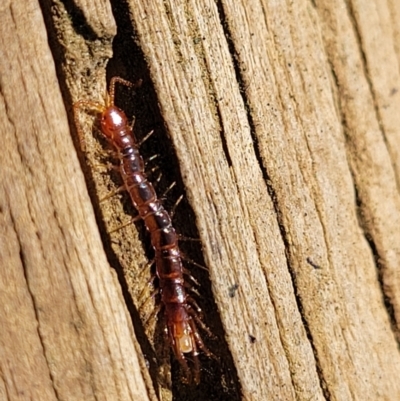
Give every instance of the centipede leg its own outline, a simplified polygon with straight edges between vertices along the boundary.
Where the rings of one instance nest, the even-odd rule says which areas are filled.
[[[201,319],[201,318],[194,313],[191,314],[191,315],[194,320],[195,320],[197,325],[203,329],[210,337],[215,338],[214,334],[211,331],[205,324]],[[203,343],[203,346],[199,348],[202,348],[200,349],[206,348]],[[200,337],[199,337],[200,339],[202,338]]]
[[[160,305],[159,303],[152,311],[149,315],[144,317],[143,321],[145,326],[153,326],[153,327],[155,326],[151,324],[156,321],[155,320],[156,317],[160,311],[162,307],[161,303]]]
[[[155,130],[151,130],[148,134],[144,135],[146,136],[142,138],[138,143],[138,147],[140,147],[148,138],[149,140],[149,137],[153,135],[154,131]]]
[[[202,310],[198,304],[192,297],[188,296],[186,300],[187,300],[187,303],[191,306],[192,312],[193,310],[195,314],[196,313],[201,314],[202,312]]]
[[[156,289],[152,291],[148,297],[146,297],[146,298],[140,307],[140,309],[142,309],[147,305],[150,300],[154,299],[155,296],[159,294],[159,290],[157,289]]]
[[[203,340],[202,340],[200,335],[198,332],[197,327],[193,319],[191,319],[189,323],[192,330],[193,335],[195,339],[195,343],[207,356],[211,357],[215,357],[212,352],[208,350],[208,349],[204,344]],[[203,322],[194,314],[191,314],[192,316],[201,326],[208,334],[212,335],[210,331],[207,326],[205,326]]]
[[[140,266],[139,271],[139,279],[145,273],[143,272],[148,272],[151,267],[155,264],[155,260],[153,257],[153,259],[146,263],[142,266]]]
[[[185,281],[184,286],[185,288],[192,293],[193,293],[200,297],[200,294],[197,289],[193,287],[190,283],[186,283]]]
[[[119,193],[120,193],[126,189],[125,185],[123,185],[114,190],[109,192],[106,196],[100,199],[99,202],[101,203],[113,197]]]
[[[184,236],[180,234],[178,234],[178,237],[179,241],[186,241],[201,242],[201,239],[197,238],[195,238]]]
[[[170,213],[170,216],[171,220],[172,220],[175,214],[176,210],[178,206],[181,202],[183,198],[183,195],[181,195],[177,200],[174,205]]]
[[[146,174],[150,174],[149,175],[157,171],[158,169],[159,171],[159,166],[156,166],[150,169],[151,170],[146,171]]]
[[[162,176],[162,174],[161,171],[154,182],[155,182],[155,185],[160,183]]]
[[[198,357],[198,353],[196,345],[196,343],[194,343],[192,352],[191,354],[193,358],[193,365],[194,363],[193,372],[194,372],[193,376],[193,380],[195,384],[199,384],[200,380],[200,366]]]
[[[138,298],[138,301],[141,302],[146,292],[147,287],[148,288],[152,288],[154,289],[154,282],[157,276],[154,274],[153,274],[144,287],[141,292]],[[159,291],[158,289],[156,290],[153,290],[153,292],[156,292],[155,296]],[[152,296],[152,294],[150,294],[149,298],[153,297]],[[144,300],[147,301],[147,298]]]
[[[115,170],[119,171],[120,167],[113,164],[110,162],[106,162],[104,163],[91,163],[90,165],[92,169],[100,169],[100,168],[108,170]]]
[[[183,272],[187,278],[188,277],[195,285],[200,286],[200,283],[192,276],[190,271],[188,269],[184,268],[183,267]]]
[[[141,219],[140,215],[137,215],[130,220],[115,228],[110,231],[109,230],[109,234],[113,233],[128,226],[128,225],[132,225],[131,224],[141,220]]]
[[[151,162],[160,156],[159,154],[155,154],[150,157],[146,159],[145,160],[145,164],[146,166]]]
[[[132,131],[133,131],[136,120],[136,117],[134,116],[133,115],[131,123],[129,125]]]
[[[208,272],[209,270],[205,267],[204,266],[199,264],[191,259],[182,254],[182,259],[191,264]]]
[[[161,196],[160,199],[165,199],[166,196],[172,189],[176,184],[176,182],[173,182],[164,192]]]

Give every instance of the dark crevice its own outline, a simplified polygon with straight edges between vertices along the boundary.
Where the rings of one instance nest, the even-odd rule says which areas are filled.
[[[152,137],[141,146],[140,151],[145,159],[156,154],[160,156],[156,162],[162,174],[162,178],[156,189],[159,195],[173,182],[177,183],[173,192],[168,194],[165,204],[166,210],[171,210],[175,201],[185,190],[180,174],[179,165],[173,148],[164,127],[164,122],[159,109],[158,101],[143,54],[138,44],[137,33],[133,30],[127,1],[113,1],[111,5],[118,29],[113,45],[113,57],[109,62],[107,68],[107,82],[115,75],[134,83],[141,79],[143,85],[132,93],[129,89],[117,89],[116,104],[124,110],[128,117],[135,116],[135,133],[138,139],[142,138],[151,130],[155,131]],[[66,63],[64,45],[59,37],[57,18],[54,14],[60,8],[47,0],[39,0],[47,28],[49,44],[55,63],[57,76],[68,115],[71,131],[75,134],[73,138],[95,213],[95,216],[109,264],[115,269],[134,328],[135,333],[144,355],[149,364],[149,372],[157,393],[159,377],[157,363],[159,349],[164,348],[170,354],[168,341],[163,334],[164,327],[162,319],[158,319],[154,338],[155,350],[147,337],[139,313],[131,296],[121,263],[113,248],[103,217],[100,201],[96,193],[94,176],[86,161],[79,142],[72,111],[72,98],[67,84]],[[201,285],[199,289],[201,297],[196,299],[202,308],[205,322],[216,338],[210,338],[199,328],[203,340],[212,353],[217,356],[218,360],[200,354],[201,381],[198,386],[185,384],[182,379],[182,373],[179,365],[175,359],[171,357],[172,371],[173,396],[175,401],[184,400],[234,401],[240,399],[239,382],[232,358],[227,345],[222,324],[212,292],[208,273],[202,269],[194,268],[185,262],[186,266]],[[83,12],[71,0],[63,0],[62,4],[68,12],[73,28],[88,41],[106,41],[110,38],[98,38],[95,32],[88,26]],[[179,233],[187,237],[199,238],[195,222],[195,214],[185,199],[179,206],[174,218],[174,225]],[[184,253],[197,263],[205,266],[200,243],[184,243],[180,244]],[[149,260],[153,259],[153,253],[148,235],[142,222],[138,222],[137,227]],[[136,213],[128,196],[124,194],[121,201],[125,212],[135,217]],[[111,181],[117,185],[122,182],[117,172],[111,172]],[[99,135],[95,138],[104,144]]]
[[[172,182],[176,182],[176,186],[166,197],[164,203],[165,209],[171,211],[180,194],[186,194],[180,173],[179,164],[173,147],[164,127],[164,123],[159,109],[157,96],[151,81],[148,68],[138,42],[138,34],[133,30],[127,2],[113,1],[112,6],[118,29],[113,45],[114,56],[108,64],[107,75],[108,80],[113,76],[118,75],[132,82],[143,79],[142,86],[124,109],[129,117],[135,115],[135,133],[139,139],[143,137],[151,130],[156,131],[139,149],[145,159],[155,154],[160,155],[156,162],[162,174],[161,182],[156,186],[157,194],[161,195]],[[236,385],[231,384],[239,381],[233,372],[233,360],[229,353],[217,307],[214,300],[208,273],[184,261],[185,266],[200,284],[200,298],[191,294],[201,306],[204,316],[204,322],[218,339],[218,350],[215,340],[209,338],[200,327],[199,332],[207,347],[221,359],[215,360],[200,353],[201,379],[200,384],[196,386],[184,382],[182,372],[178,362],[171,356],[173,400],[180,400],[238,400]],[[199,239],[194,213],[185,197],[177,209],[172,224],[182,236]],[[168,340],[163,333],[165,325],[161,316],[158,317],[154,339],[157,354],[171,353]],[[182,253],[200,265],[205,266],[200,243],[181,241],[180,246]],[[149,237],[143,224],[140,224],[141,238],[150,261],[154,256]],[[157,370],[150,369],[154,385],[157,386]],[[130,213],[135,213],[130,205],[130,201],[127,196],[124,200]],[[224,387],[224,381],[229,387]]]
[[[229,51],[232,57],[232,63],[235,73],[235,77],[237,82],[238,82],[240,93],[242,97],[245,108],[249,121],[251,117],[251,113],[246,94],[247,87],[241,73],[241,69],[238,60],[240,56],[236,50],[235,46],[234,41],[232,37],[223,6],[222,2],[219,0],[216,3],[219,15],[222,28],[223,29]],[[254,124],[251,128],[251,133],[254,142]],[[255,145],[254,148],[258,148]]]
[[[222,129],[220,132],[220,138],[222,146],[222,148],[226,158],[228,166],[231,167],[232,167],[232,162],[228,148],[226,139],[224,135]],[[221,127],[222,125],[222,117],[221,112],[219,107],[216,108],[216,109],[218,116],[219,121],[221,122]]]
[[[198,25],[194,22],[190,25],[193,30],[193,41],[197,46],[195,46],[196,51],[198,55],[198,60],[201,66],[207,73],[203,74],[203,78],[205,87],[210,88],[210,102],[214,106],[214,110],[218,117],[218,123],[220,127],[219,134],[221,142],[223,152],[225,156],[228,166],[232,168],[232,161],[230,153],[228,147],[227,141],[224,134],[224,127],[222,115],[221,113],[220,102],[223,99],[216,99],[216,91],[211,78],[212,72],[209,68],[209,64],[205,59],[203,43],[204,38],[202,38],[202,35]],[[191,10],[187,6],[186,12],[189,16]],[[196,21],[196,16],[192,15],[193,21]],[[202,49],[201,51],[197,51],[198,45]]]
[[[356,214],[359,225],[368,244],[371,250],[377,272],[377,277],[381,290],[383,302],[387,311],[392,331],[396,334],[397,341],[400,341],[400,334],[396,322],[394,308],[393,304],[385,289],[384,280],[385,267],[383,263],[372,235],[370,234],[364,216],[364,208],[361,196],[357,187],[355,174],[350,162],[347,162],[352,179],[355,196]],[[352,146],[352,139],[348,134],[349,129],[339,95],[336,99],[337,107],[344,135],[347,145],[346,147],[349,151],[354,153]],[[373,88],[366,70],[367,62],[361,44],[362,44],[360,34],[356,28],[357,26],[354,16],[348,5],[349,10],[349,14],[353,23],[353,27],[359,44],[364,67],[364,75],[369,85],[372,98],[373,96]],[[327,57],[334,83],[338,92],[340,92],[341,84],[329,57]],[[379,112],[375,101],[374,106],[381,131],[385,140],[384,130],[380,123]]]
[[[356,184],[356,178],[350,163],[348,161],[349,170],[352,177],[353,186],[355,194],[356,212],[357,219],[366,240],[370,247],[374,259],[374,263],[376,267],[378,281],[380,285],[383,301],[388,314],[392,331],[396,334],[398,342],[400,340],[400,334],[396,322],[394,307],[392,302],[386,291],[384,283],[385,265],[381,262],[382,258],[380,256],[375,243],[373,237],[370,233],[364,218],[362,197],[360,194]],[[352,140],[347,133],[349,129],[341,104],[339,96],[337,99],[337,105],[341,120],[341,125],[343,128],[344,136],[347,143],[347,148],[350,148],[350,152],[354,152],[351,148]],[[328,61],[331,67],[331,73],[336,87],[340,92],[340,83],[335,71],[334,66]]]
[[[386,266],[379,254],[377,247],[364,220],[363,216],[362,199],[355,185],[355,189],[357,204],[357,216],[364,233],[365,238],[371,249],[376,266],[378,279],[383,297],[383,301],[388,314],[392,330],[395,334],[398,342],[400,341],[400,335],[397,321],[396,320],[394,306],[388,294],[388,290],[385,286],[384,279]],[[379,107],[376,100],[374,86],[368,70],[368,61],[363,46],[362,36],[358,28],[358,25],[353,7],[351,3],[346,1],[349,16],[359,47],[365,79],[366,79],[373,102],[373,105],[380,132],[382,133],[382,138],[388,151],[389,155],[391,155],[390,146],[387,140],[385,129],[383,125]],[[391,156],[390,158],[395,179],[396,185],[398,192],[400,192],[400,180],[398,176],[396,167]],[[345,128],[345,132],[348,130],[347,125],[343,124]],[[355,182],[352,170],[353,182]]]
[[[371,235],[366,223],[363,217],[363,210],[364,208],[362,200],[358,190],[355,185],[355,194],[357,210],[357,215],[360,226],[364,234],[364,236],[371,250],[377,272],[377,277],[381,290],[382,296],[382,300],[385,306],[389,319],[392,331],[395,333],[397,341],[400,341],[400,334],[396,323],[395,312],[393,304],[385,289],[384,279],[385,269],[385,263],[382,259],[380,255],[372,235]]]
[[[263,159],[261,155],[257,137],[255,134],[256,130],[256,125],[253,119],[246,93],[246,86],[245,81],[242,77],[240,65],[238,61],[240,55],[236,50],[227,21],[222,2],[218,0],[217,5],[222,24],[234,67],[237,81],[240,87],[240,91],[246,110],[247,117],[254,146],[254,152],[259,164],[267,190],[273,205],[282,240],[284,244],[288,271],[291,277],[296,302],[308,340],[312,348],[321,389],[322,389],[325,399],[330,400],[332,398],[322,372],[321,365],[311,332],[305,315],[301,297],[297,290],[298,287],[296,277],[296,273],[292,267],[290,262],[292,258],[290,252],[291,248],[281,211],[279,205],[279,201],[273,186],[273,182],[264,166]],[[274,301],[271,297],[271,301],[274,305]]]
[[[349,17],[357,42],[359,45],[360,56],[362,61],[362,65],[364,73],[364,76],[368,85],[370,94],[373,101],[373,105],[380,132],[381,132],[384,143],[389,154],[393,172],[394,173],[397,191],[400,192],[400,178],[397,173],[397,169],[392,156],[391,147],[388,142],[386,132],[384,126],[382,122],[382,117],[380,112],[378,103],[376,99],[374,87],[368,68],[368,62],[365,51],[363,46],[362,35],[359,30],[357,21],[353,7],[351,1],[345,1],[348,12]]]
[[[75,1],[71,0],[58,0],[63,4],[68,15],[71,16],[72,27],[76,33],[86,39],[86,40],[93,41],[97,39],[100,39],[96,33],[90,26],[87,21],[83,12],[77,5]],[[46,2],[46,0],[40,0],[38,1]]]

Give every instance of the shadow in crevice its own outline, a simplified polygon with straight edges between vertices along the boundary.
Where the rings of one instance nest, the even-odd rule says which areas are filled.
[[[156,94],[150,79],[150,74],[142,52],[137,43],[137,34],[132,26],[127,2],[112,1],[112,7],[118,28],[118,32],[113,44],[114,58],[108,63],[107,74],[108,80],[117,75],[132,82],[143,80],[142,84],[134,96],[124,103],[124,110],[128,116],[135,116],[135,134],[140,141],[151,129],[156,132],[139,148],[144,159],[156,154],[161,156],[157,160],[157,164],[163,176],[156,189],[159,197],[172,182],[176,182],[174,189],[169,193],[164,202],[165,210],[172,210],[176,200],[185,190],[180,173],[178,161],[173,147],[165,129]],[[233,361],[226,342],[222,325],[213,296],[208,272],[184,262],[185,266],[200,284],[200,297],[194,296],[204,312],[204,321],[216,338],[210,338],[199,328],[200,333],[207,347],[219,360],[208,358],[201,353],[200,358],[202,371],[200,385],[185,384],[179,364],[172,356],[172,391],[174,400],[219,400],[240,400],[240,387]],[[175,212],[173,223],[180,235],[193,238],[199,238],[194,213],[185,197]],[[205,266],[200,242],[182,242],[179,245],[183,253],[200,265]],[[162,353],[161,348],[167,348],[167,353],[171,354],[167,338],[162,334],[164,327],[163,319],[159,317],[154,338],[156,353]],[[143,232],[141,236],[144,242],[148,258],[152,260],[153,254],[148,235]],[[150,372],[154,383],[158,382],[156,370]]]
[[[155,131],[152,137],[142,145],[140,150],[145,159],[156,154],[161,156],[156,160],[162,176],[156,192],[161,195],[172,182],[177,182],[176,186],[168,195],[164,203],[167,210],[171,210],[177,198],[185,192],[175,152],[165,130],[163,121],[158,105],[158,101],[142,51],[135,42],[137,36],[132,27],[127,2],[114,0],[111,4],[118,28],[113,47],[114,55],[107,66],[107,80],[114,76],[119,76],[131,82],[143,81],[142,86],[133,92],[128,89],[117,89],[116,104],[123,108],[128,117],[135,116],[135,133],[140,141],[151,129]],[[208,358],[201,354],[200,359],[202,369],[200,385],[196,386],[184,383],[179,364],[172,356],[172,390],[174,400],[234,400],[240,400],[240,385],[230,352],[226,343],[223,328],[213,296],[208,272],[202,270],[185,263],[186,267],[200,284],[199,292],[201,296],[196,299],[204,312],[204,321],[217,339],[210,338],[199,328],[201,334],[206,345],[219,360]],[[81,151],[77,134],[73,137],[95,213],[96,219],[109,263],[116,270],[126,304],[132,320],[136,336],[149,365],[150,373],[156,392],[159,386],[158,367],[156,361],[165,348],[167,356],[171,355],[169,344],[164,335],[162,319],[158,320],[154,340],[156,352],[147,337],[138,311],[132,298],[120,258],[114,251],[103,217],[100,202],[96,193],[93,175]],[[76,131],[72,110],[72,98],[67,83],[64,43],[59,38],[58,23],[53,15],[54,4],[47,0],[39,0],[44,16],[51,48],[56,65],[57,74],[66,107],[72,132]],[[188,202],[184,199],[177,209],[174,219],[174,225],[179,233],[187,237],[198,238],[195,215]],[[75,7],[71,0],[62,1],[76,33],[94,42],[98,39],[95,32],[89,27],[81,10]],[[182,242],[182,251],[198,264],[205,266],[200,243]],[[153,256],[150,240],[142,223],[136,224],[150,261]],[[132,215],[136,214],[127,195],[122,195],[122,202],[126,213]],[[117,174],[111,172],[111,179],[117,186],[121,181]],[[101,136],[95,136],[103,144]]]
[[[96,220],[101,236],[102,241],[109,263],[116,271],[126,305],[132,320],[136,336],[141,346],[143,353],[150,365],[150,369],[157,369],[151,365],[155,357],[153,349],[146,335],[137,309],[135,306],[123,274],[123,269],[119,259],[112,248],[110,237],[103,219],[103,214],[100,207],[100,201],[97,195],[95,187],[95,181],[91,170],[86,161],[84,153],[81,149],[74,120],[72,109],[73,100],[67,82],[68,78],[66,72],[67,66],[63,39],[65,39],[61,30],[63,28],[57,13],[60,13],[63,5],[67,15],[62,14],[71,24],[77,35],[80,35],[89,41],[94,41],[99,39],[96,34],[88,25],[82,11],[75,5],[73,1],[65,0],[60,4],[55,4],[48,0],[39,0],[48,36],[48,41],[55,63],[56,72],[64,103],[66,107],[68,119],[71,131],[74,135],[72,136],[79,160],[81,168],[84,173],[85,180],[94,210]],[[94,132],[99,128],[94,127]]]

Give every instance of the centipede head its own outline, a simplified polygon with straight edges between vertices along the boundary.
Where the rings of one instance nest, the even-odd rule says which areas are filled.
[[[118,139],[128,124],[126,114],[107,99],[106,105],[96,102],[80,100],[74,104],[74,116],[78,134],[80,139],[81,145],[84,145],[83,133],[78,116],[80,110],[85,109],[98,115],[100,119],[100,127],[102,133],[107,140],[116,146],[118,145]]]
[[[101,115],[101,119],[100,123],[102,132],[105,137],[112,142],[118,141],[117,139],[128,125],[128,120],[124,112],[120,109],[114,105],[110,105],[102,110]]]
[[[128,124],[128,120],[124,112],[114,105],[115,91],[115,87],[117,83],[121,84],[125,86],[134,88],[140,86],[142,82],[140,79],[136,84],[134,84],[119,77],[113,77],[110,82],[109,90],[105,93],[105,100],[104,104],[95,101],[81,100],[77,101],[74,105],[74,116],[78,134],[81,144],[81,146],[84,150],[84,136],[78,116],[80,110],[85,109],[92,112],[96,112],[100,117],[100,122],[101,130],[105,138],[114,146],[120,149],[124,147],[126,143],[130,144],[135,142],[135,139],[132,135],[132,127]],[[131,139],[127,138],[131,135]]]

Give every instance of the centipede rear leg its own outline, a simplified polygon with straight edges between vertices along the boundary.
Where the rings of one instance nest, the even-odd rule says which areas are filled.
[[[201,349],[207,356],[211,357],[215,357],[211,351],[206,347],[199,333],[197,328],[196,323],[211,337],[213,337],[213,335],[209,328],[205,325],[203,321],[196,315],[195,311],[191,310],[193,311],[189,311],[190,316],[191,314],[192,319],[190,323],[195,339],[195,341],[199,349]]]
[[[198,353],[196,345],[195,336],[192,335],[192,343],[193,347],[190,353],[193,359],[193,368],[191,369],[188,364],[186,354],[182,350],[179,343],[175,340],[173,331],[172,327],[168,327],[168,332],[169,340],[174,351],[175,358],[179,363],[183,371],[183,377],[188,384],[193,383],[198,384],[200,380],[200,366],[198,358]]]

